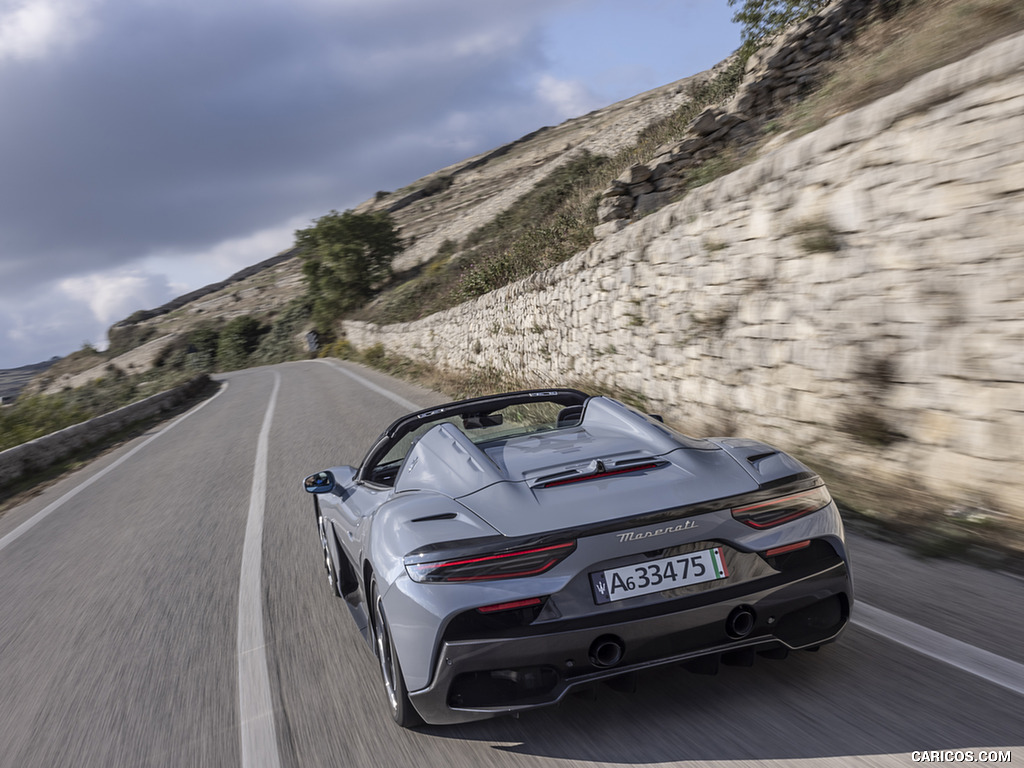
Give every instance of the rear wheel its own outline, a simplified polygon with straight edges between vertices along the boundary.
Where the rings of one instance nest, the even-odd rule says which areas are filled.
[[[386,700],[392,717],[399,726],[409,728],[423,724],[422,720],[412,705],[408,695],[398,658],[393,645],[389,626],[384,612],[383,603],[374,578],[371,582],[371,593],[375,650],[378,659]]]

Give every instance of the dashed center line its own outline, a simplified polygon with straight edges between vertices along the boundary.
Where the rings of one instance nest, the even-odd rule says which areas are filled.
[[[274,385],[258,438],[248,516],[244,540],[239,587],[237,652],[238,664],[239,706],[242,768],[279,768],[281,764],[277,743],[263,624],[261,565],[263,524],[266,501],[266,481],[268,465],[269,435],[281,380],[280,374],[274,370]]]

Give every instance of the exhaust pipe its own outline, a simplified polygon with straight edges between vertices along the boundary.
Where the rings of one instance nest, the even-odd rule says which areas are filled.
[[[589,659],[595,667],[608,668],[617,665],[622,659],[624,652],[624,645],[621,639],[613,635],[605,635],[596,639],[592,644],[589,651]]]
[[[753,631],[756,620],[756,616],[752,608],[744,604],[733,609],[727,618],[725,626],[726,631],[729,636],[735,639],[741,639],[747,636]]]

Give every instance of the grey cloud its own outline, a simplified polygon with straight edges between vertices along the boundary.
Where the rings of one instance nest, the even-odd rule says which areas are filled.
[[[37,280],[108,269],[161,249],[200,249],[308,211],[320,213],[361,200],[377,189],[397,186],[466,155],[432,136],[453,112],[470,112],[478,152],[533,129],[552,118],[525,87],[541,56],[533,19],[554,3],[391,2],[358,4],[266,2],[246,4],[195,2],[141,3],[127,0],[93,6],[92,22],[76,45],[43,59],[0,62],[0,168],[0,294],[14,296]]]

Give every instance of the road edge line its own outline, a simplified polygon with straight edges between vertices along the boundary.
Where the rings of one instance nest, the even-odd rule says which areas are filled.
[[[985,680],[1020,695],[1024,695],[1024,665],[902,618],[870,605],[858,601],[854,605],[852,624],[919,653]]]
[[[329,359],[323,358],[319,358],[315,361],[326,364],[375,392],[406,408],[411,411],[415,411],[422,410],[423,406],[418,405],[388,390],[353,372],[348,370]]]

